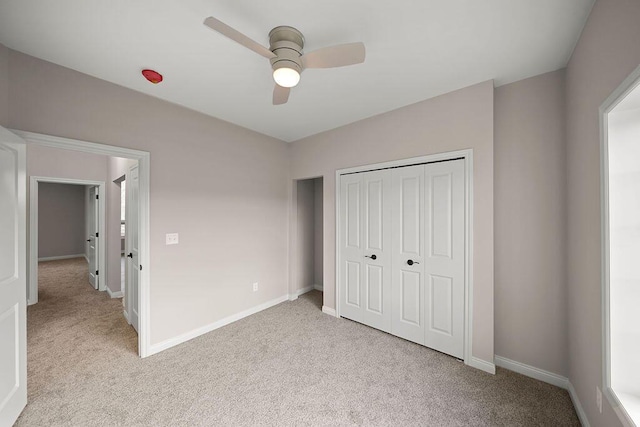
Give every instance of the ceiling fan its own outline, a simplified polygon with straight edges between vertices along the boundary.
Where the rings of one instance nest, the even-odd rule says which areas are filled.
[[[273,105],[281,105],[288,101],[290,89],[298,84],[301,72],[308,68],[334,68],[362,63],[365,59],[365,45],[360,42],[344,44],[323,48],[307,53],[303,53],[304,37],[301,32],[291,26],[278,26],[271,30],[269,34],[270,47],[267,48],[224,23],[213,17],[209,17],[204,20],[205,25],[270,60],[273,71],[273,77],[276,83],[273,94]]]

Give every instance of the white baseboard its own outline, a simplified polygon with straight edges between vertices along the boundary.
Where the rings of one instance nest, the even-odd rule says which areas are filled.
[[[301,295],[311,291],[315,289],[313,285],[298,290],[288,296],[289,301],[293,301],[295,300]]]
[[[583,427],[591,427],[587,417],[585,412],[580,402],[577,394],[572,384],[567,380],[567,389],[569,393],[575,409],[578,416],[579,420]]]
[[[495,356],[495,365],[518,373],[553,385],[564,389],[568,391],[579,419],[583,427],[590,427],[588,419],[575,390],[569,379],[560,375],[519,362],[515,361],[499,356]]]
[[[334,317],[337,317],[337,313],[335,309],[331,308],[328,307],[323,305],[322,310],[323,313],[330,315]]]
[[[76,258],[82,258],[86,256],[83,254],[75,254],[73,255],[56,256],[50,257],[42,257],[38,258],[38,262],[49,261],[60,260]]]
[[[493,375],[495,374],[495,364],[478,358],[473,356],[472,355],[467,364],[472,367],[483,371]]]
[[[122,291],[114,291],[116,292],[111,291],[109,287],[107,285],[106,289],[107,293],[108,294],[110,298],[122,298],[124,295]]]
[[[89,260],[87,255],[85,254],[83,254],[83,256],[85,259],[88,264],[89,262]]]
[[[123,310],[123,314],[128,324],[131,324],[131,322],[129,318],[128,314],[126,310]]]
[[[204,334],[212,331],[244,318],[281,303],[287,300],[289,296],[285,295],[241,312],[224,318],[212,323],[175,337],[150,346],[147,356],[150,356],[180,344]]]
[[[314,287],[314,289],[318,291],[323,292],[323,286],[322,284],[318,285],[320,284],[316,284],[312,286]]]
[[[569,382],[568,378],[562,376],[545,370],[499,356],[494,356],[495,364],[500,367],[510,370],[535,379],[551,384],[564,389],[568,389]]]

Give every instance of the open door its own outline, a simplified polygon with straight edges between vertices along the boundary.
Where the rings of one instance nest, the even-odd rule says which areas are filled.
[[[140,270],[139,253],[139,190],[138,165],[131,167],[126,175],[126,203],[125,207],[126,239],[126,249],[127,255],[126,272],[127,280],[126,289],[127,291],[125,304],[128,315],[129,321],[136,331],[138,331],[139,323],[139,274]]]
[[[88,208],[89,234],[87,241],[89,245],[88,255],[89,267],[89,282],[95,289],[99,289],[99,271],[97,266],[99,265],[98,258],[99,252],[98,247],[99,231],[98,233],[99,223],[99,186],[92,186],[89,191],[89,204]]]
[[[20,138],[0,126],[0,311],[0,427],[12,426],[27,403],[26,376],[26,216],[25,212],[26,200],[25,144]]]

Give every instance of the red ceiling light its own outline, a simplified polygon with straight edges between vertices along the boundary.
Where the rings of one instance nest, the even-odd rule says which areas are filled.
[[[154,84],[157,84],[163,81],[163,76],[159,73],[153,70],[148,69],[144,69],[143,71],[142,69],[142,75],[150,82]]]

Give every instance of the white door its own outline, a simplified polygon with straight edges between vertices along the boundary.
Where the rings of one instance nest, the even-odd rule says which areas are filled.
[[[127,292],[125,299],[126,310],[128,315],[129,321],[136,331],[138,331],[139,323],[139,293],[138,289],[140,268],[139,257],[139,190],[138,167],[136,164],[128,172],[125,179],[127,183],[126,188],[125,222],[126,226],[127,260],[126,269],[127,283],[125,287]]]
[[[355,321],[362,322],[363,302],[361,281],[362,267],[364,260],[362,213],[362,174],[354,174],[341,177],[341,233],[340,240],[341,250],[340,270],[341,278],[340,315]]]
[[[87,241],[88,245],[89,275],[89,283],[97,290],[99,286],[98,255],[98,243],[99,235],[98,228],[99,222],[98,220],[99,186],[92,186],[89,190],[89,204],[88,208],[89,234]]]
[[[391,230],[389,226],[391,218],[390,192],[391,188],[391,172],[386,170],[341,176],[342,200],[342,233],[341,237],[342,251],[341,315],[387,332],[391,332]]]
[[[424,234],[423,230],[424,218],[424,164],[393,169],[392,178],[392,225],[393,241],[392,278],[392,333],[403,338],[417,343],[424,344],[425,325],[424,318]]]
[[[26,376],[26,217],[25,211],[26,199],[25,145],[19,138],[0,126],[0,344],[0,427],[12,426],[27,403]]]
[[[362,323],[382,330],[391,333],[391,227],[389,226],[391,217],[391,203],[390,199],[391,183],[391,170],[386,170],[362,173],[363,191],[363,231],[364,252],[362,278],[362,294],[364,298]]]
[[[464,175],[464,160],[459,160],[428,164],[425,168],[425,238],[426,250],[424,259],[425,273],[425,290],[424,299],[426,328],[425,333],[425,345],[429,347],[458,358],[464,358],[464,262],[465,258],[464,213],[464,196],[465,192]]]

